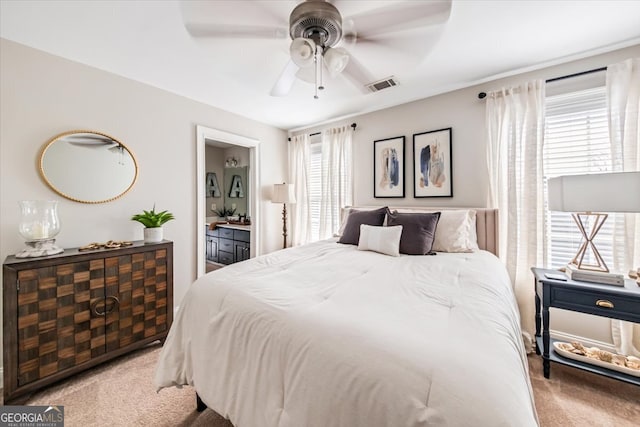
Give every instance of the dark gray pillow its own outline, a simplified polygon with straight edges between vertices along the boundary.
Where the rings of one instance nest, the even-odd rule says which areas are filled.
[[[411,255],[427,255],[431,253],[436,231],[437,224],[441,214],[440,212],[428,213],[399,213],[394,211],[387,214],[387,226],[401,225],[403,226],[400,243],[400,253]]]
[[[374,226],[382,226],[384,222],[385,216],[388,210],[387,207],[383,207],[375,210],[351,210],[346,220],[346,224],[343,232],[338,242],[338,243],[358,245],[360,234],[360,227],[362,224]]]

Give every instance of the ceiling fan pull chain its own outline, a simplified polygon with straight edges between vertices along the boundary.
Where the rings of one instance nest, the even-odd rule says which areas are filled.
[[[315,90],[314,99],[319,99],[318,92],[318,53],[317,48],[314,57],[314,65],[315,85]]]
[[[319,52],[318,57],[319,58],[317,66],[320,78],[319,79],[320,83],[318,87],[319,90],[324,90],[323,79],[323,62],[324,58],[321,51],[320,50],[322,49],[319,47],[320,54]]]

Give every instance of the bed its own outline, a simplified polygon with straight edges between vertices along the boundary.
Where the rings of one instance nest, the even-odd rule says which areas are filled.
[[[479,248],[473,252],[453,253],[438,252],[436,256],[388,255],[337,242],[335,238],[268,254],[212,272],[195,281],[183,299],[160,356],[155,379],[157,388],[192,385],[203,403],[239,427],[414,426],[538,426],[515,299],[506,270],[496,256],[497,212],[489,209],[475,209],[475,237]]]

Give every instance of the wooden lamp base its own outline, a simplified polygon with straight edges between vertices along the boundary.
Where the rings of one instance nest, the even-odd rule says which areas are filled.
[[[603,272],[609,272],[608,267],[594,244],[593,240],[608,217],[608,215],[602,213],[583,212],[579,213],[573,213],[572,216],[580,231],[583,238],[582,243],[577,253],[570,263],[576,265],[578,269]],[[596,263],[588,263],[584,261],[585,256],[590,248]],[[589,218],[593,218],[593,224],[589,233],[587,233],[587,228],[585,224]]]

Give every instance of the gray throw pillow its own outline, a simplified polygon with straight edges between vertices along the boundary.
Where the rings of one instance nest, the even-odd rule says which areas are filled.
[[[345,244],[358,245],[360,236],[360,227],[362,224],[374,226],[382,226],[384,222],[385,216],[388,210],[387,207],[383,207],[375,210],[351,210],[346,220],[346,224],[343,232],[338,242]]]
[[[399,213],[394,211],[387,214],[387,226],[401,225],[403,226],[400,243],[400,253],[411,255],[426,255],[431,254],[437,225],[441,212],[427,213]]]

